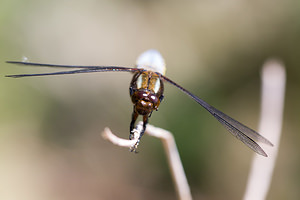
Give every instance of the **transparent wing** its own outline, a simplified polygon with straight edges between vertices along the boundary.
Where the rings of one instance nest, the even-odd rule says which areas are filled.
[[[7,63],[23,65],[31,66],[46,67],[65,68],[80,68],[76,70],[65,71],[55,72],[46,73],[30,74],[24,74],[10,75],[6,75],[6,77],[18,78],[25,77],[40,76],[59,75],[71,74],[84,73],[100,72],[119,71],[132,72],[137,71],[142,69],[126,67],[112,66],[83,66],[63,65],[46,64],[38,63],[21,62],[15,61],[7,61]]]
[[[63,68],[94,68],[124,68],[129,69],[132,67],[128,67],[112,66],[89,66],[67,65],[52,64],[36,63],[29,62],[13,61],[6,61],[6,63],[22,65],[35,66],[42,67],[46,67]]]
[[[168,78],[162,75],[161,74],[162,79],[170,83],[178,88],[193,99],[203,107],[219,121],[228,131],[238,139],[241,141],[250,148],[257,153],[263,156],[267,157],[267,155],[264,151],[256,142],[260,142],[273,146],[273,144],[268,140],[252,129],[235,120],[217,109],[207,103],[203,100],[193,94],[179,85]]]

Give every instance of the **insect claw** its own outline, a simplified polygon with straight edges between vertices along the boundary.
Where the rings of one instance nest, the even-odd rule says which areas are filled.
[[[137,148],[134,148],[130,150],[130,152],[137,153],[138,153],[140,152],[135,149]]]
[[[130,148],[130,152],[138,153],[137,148],[139,144],[140,140],[140,139]]]

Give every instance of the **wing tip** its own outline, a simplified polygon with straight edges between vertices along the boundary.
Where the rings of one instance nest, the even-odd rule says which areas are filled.
[[[19,78],[21,76],[15,75],[5,75],[5,77],[14,78]]]
[[[269,157],[268,156],[262,149],[261,151],[257,151],[258,154],[265,157]]]
[[[272,147],[275,145],[272,143],[267,139],[262,136],[261,137],[258,141],[259,142],[266,144]]]
[[[12,64],[25,64],[23,62],[15,61],[5,61],[5,63]]]
[[[255,145],[257,146],[249,146],[253,151],[262,156],[267,157],[268,157],[268,156],[264,150],[257,144]]]

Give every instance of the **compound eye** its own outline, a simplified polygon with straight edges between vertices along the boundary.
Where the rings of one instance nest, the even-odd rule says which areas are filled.
[[[136,94],[139,100],[140,99],[144,99],[144,98],[148,97],[148,94],[144,91],[137,91]]]
[[[155,104],[157,104],[158,100],[157,96],[152,94],[150,95],[149,95],[152,103]]]

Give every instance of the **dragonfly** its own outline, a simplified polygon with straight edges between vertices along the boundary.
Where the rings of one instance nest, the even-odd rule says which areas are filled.
[[[135,67],[111,66],[90,66],[70,65],[48,64],[16,61],[7,61],[7,63],[28,66],[59,68],[64,68],[69,70],[56,72],[28,74],[6,75],[6,77],[16,78],[40,76],[62,75],[83,73],[106,72],[128,72],[133,73],[133,77],[130,83],[129,92],[133,106],[133,111],[130,124],[130,130],[129,139],[133,139],[134,135],[134,126],[139,115],[141,115],[143,119],[142,131],[141,131],[136,144],[138,145],[146,129],[146,127],[153,111],[157,110],[164,97],[164,81],[176,87],[199,104],[211,114],[222,125],[234,136],[248,147],[258,154],[266,157],[268,156],[262,148],[257,142],[263,143],[273,147],[273,144],[267,139],[254,130],[248,127],[227,115],[206,102],[169,78],[165,76],[166,66],[164,59],[158,51],[154,49],[150,49],[141,54],[137,59]]]

